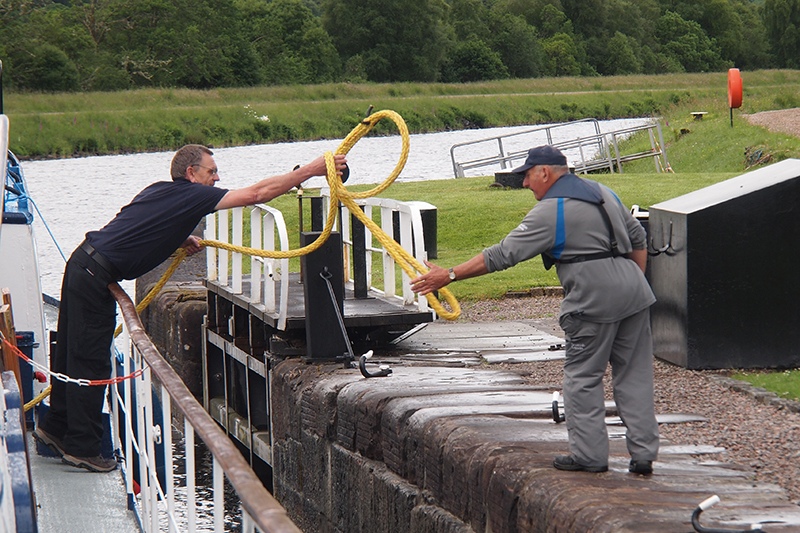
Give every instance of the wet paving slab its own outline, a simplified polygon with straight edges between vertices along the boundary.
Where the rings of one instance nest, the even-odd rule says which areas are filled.
[[[409,356],[429,357],[433,355],[446,355],[453,358],[456,354],[471,355],[485,362],[494,364],[507,362],[514,363],[556,360],[564,358],[564,339],[542,332],[529,325],[517,322],[483,323],[447,323],[437,322],[427,324],[416,333],[396,345],[398,351]]]
[[[300,398],[295,408],[288,404],[284,413],[274,413],[276,435],[292,435],[301,442],[304,430],[328,439],[364,459],[378,462],[476,532],[564,531],[569,532],[692,532],[691,515],[700,502],[716,494],[722,502],[702,514],[703,526],[738,531],[749,530],[751,524],[761,524],[764,531],[800,531],[800,508],[790,502],[780,486],[756,482],[750,468],[721,461],[725,449],[710,446],[674,445],[664,439],[653,476],[629,474],[624,428],[612,402],[606,403],[610,450],[608,473],[561,472],[551,466],[555,455],[568,453],[566,425],[553,420],[553,384],[527,385],[517,374],[487,366],[486,352],[505,360],[540,361],[563,357],[563,351],[549,349],[564,342],[527,324],[512,322],[496,324],[431,324],[398,344],[392,353],[380,355],[394,369],[389,377],[366,379],[356,370],[333,365],[306,365],[296,360],[286,360],[275,367],[276,392]],[[658,415],[659,424],[676,424],[704,420],[693,413],[667,413]]]

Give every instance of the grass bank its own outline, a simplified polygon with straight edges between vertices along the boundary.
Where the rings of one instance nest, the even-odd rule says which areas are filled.
[[[727,73],[646,75],[593,78],[544,78],[461,84],[338,84],[210,90],[152,89],[106,93],[6,93],[5,110],[11,122],[11,149],[22,158],[64,157],[177,149],[185,143],[200,143],[217,147],[285,141],[343,137],[360,121],[368,107],[393,109],[402,115],[413,133],[457,129],[559,122],[591,117],[601,119],[666,115],[676,108],[708,108],[718,102],[727,103]],[[742,113],[800,106],[800,70],[744,72],[744,97]],[[394,125],[380,123],[373,134],[393,133]]]
[[[491,187],[494,177],[477,177],[454,180],[439,180],[393,184],[382,196],[404,201],[413,200],[429,202],[437,207],[438,239],[438,258],[433,262],[448,267],[465,261],[501,239],[516,226],[535,203],[533,195],[528,189],[507,189]],[[626,205],[638,204],[644,208],[664,200],[690,192],[733,176],[736,173],[691,173],[651,174],[599,174],[591,177],[614,189]],[[559,285],[554,269],[545,270],[539,257],[504,271],[452,284],[449,288],[457,298],[468,300],[498,298],[512,290],[522,290],[534,287]],[[298,246],[298,206],[295,194],[288,194],[272,201],[270,205],[280,209],[284,214],[288,228],[295,230],[291,236],[293,248]],[[373,186],[352,186],[351,190],[359,192],[367,190]],[[299,263],[292,264],[292,270],[299,270]],[[314,190],[305,194],[315,194]]]

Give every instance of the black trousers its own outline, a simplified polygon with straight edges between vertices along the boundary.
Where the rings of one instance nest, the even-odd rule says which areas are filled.
[[[51,354],[51,371],[67,374],[70,378],[95,380],[109,378],[111,373],[111,351],[116,320],[116,301],[106,286],[116,280],[82,250],[77,248],[67,263],[63,279],[58,325],[56,354]],[[100,454],[103,426],[102,411],[106,386],[83,386],[72,383],[65,383],[54,378],[51,383],[50,408],[46,416],[40,422],[40,427],[49,434],[62,439],[64,452],[77,457],[93,457]]]

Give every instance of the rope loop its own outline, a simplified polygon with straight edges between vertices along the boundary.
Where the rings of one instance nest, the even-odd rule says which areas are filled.
[[[325,227],[317,239],[305,247],[287,251],[273,251],[240,246],[213,240],[200,240],[198,244],[253,256],[274,258],[278,259],[299,257],[317,250],[330,236],[336,216],[336,209],[340,202],[365,225],[379,241],[409,277],[414,278],[427,272],[426,268],[368,217],[356,204],[355,200],[377,196],[387,189],[396,179],[404,167],[408,157],[410,140],[407,126],[399,114],[388,109],[371,114],[357,125],[342,142],[335,153],[344,155],[383,118],[389,118],[397,125],[402,141],[402,150],[397,164],[389,176],[381,183],[369,191],[358,193],[348,192],[335,168],[334,152],[325,152],[327,181],[331,191],[330,207]],[[136,307],[137,313],[141,313],[161,290],[187,255],[183,248],[179,248],[171,264],[153,288]],[[439,292],[452,310],[447,311],[433,294],[426,294],[428,302],[438,315],[448,320],[456,320],[460,315],[460,304],[448,289],[442,288]],[[63,375],[47,371],[50,375],[60,380],[85,386],[115,384],[123,380],[138,377],[143,371],[137,371],[130,375],[106,380],[73,379]],[[26,405],[26,411],[49,394],[50,386],[41,395]],[[121,323],[114,332],[114,338],[122,333]],[[37,365],[17,350],[19,356],[35,366]]]
[[[329,151],[324,154],[327,172],[326,179],[331,192],[331,199],[327,220],[322,232],[315,241],[301,248],[285,251],[259,249],[235,245],[214,240],[200,240],[198,244],[253,256],[279,259],[300,257],[316,250],[327,240],[332,231],[336,215],[337,206],[341,203],[362,222],[379,241],[409,277],[414,278],[428,271],[425,267],[390,237],[357,206],[355,200],[377,196],[386,190],[397,178],[407,162],[410,142],[407,125],[399,114],[391,110],[382,110],[371,114],[354,127],[335,151],[335,155],[346,155],[361,138],[370,132],[379,121],[387,117],[396,124],[402,140],[401,154],[395,167],[387,178],[369,191],[358,193],[350,192],[344,185],[335,168],[334,153]],[[457,300],[448,289],[443,288],[438,291],[450,307],[450,311],[446,310],[437,298],[432,294],[426,295],[428,302],[438,315],[448,320],[456,320],[460,315],[460,307]],[[142,301],[136,307],[137,312],[141,312],[160,291],[185,257],[187,253],[180,247],[173,262],[159,281]],[[114,335],[121,333],[121,324]]]

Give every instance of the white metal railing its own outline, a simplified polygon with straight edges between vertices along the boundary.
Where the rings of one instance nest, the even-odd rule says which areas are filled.
[[[235,446],[195,398],[167,362],[160,355],[144,331],[133,304],[125,292],[116,283],[110,287],[121,309],[125,324],[124,337],[119,343],[125,347],[122,375],[142,372],[138,377],[125,380],[121,386],[112,386],[112,418],[114,426],[115,448],[121,450],[127,466],[125,477],[129,506],[137,512],[144,533],[161,531],[194,533],[198,526],[196,519],[199,510],[196,497],[194,444],[196,433],[213,454],[213,532],[224,532],[224,480],[226,476],[239,498],[243,533],[302,533],[288,517],[285,511],[266,489]],[[173,404],[178,415],[184,420],[185,452],[182,465],[173,465],[171,421]],[[158,480],[156,455],[162,453],[164,466],[164,483]],[[185,489],[173,473],[176,468],[185,469]],[[176,495],[182,491],[181,511],[177,511]],[[158,381],[159,400],[154,400],[153,387]],[[131,472],[134,457],[138,458],[138,472]],[[134,490],[134,476],[138,481],[140,491],[137,496]],[[158,444],[163,444],[163,452],[156,452]],[[160,413],[160,424],[154,421]],[[120,441],[120,434],[124,434],[124,441]]]
[[[356,205],[363,206],[365,216],[374,221],[380,213],[380,228],[392,239],[394,235],[394,212],[399,212],[399,244],[421,263],[428,258],[425,246],[424,229],[421,212],[436,207],[425,202],[410,201],[406,202],[392,199],[373,197],[355,200]],[[386,249],[376,240],[366,228],[366,269],[367,285],[370,289],[387,297],[395,297],[401,299],[404,306],[416,304],[419,311],[424,312],[429,310],[426,298],[417,298],[415,293],[411,290],[410,277],[402,270],[401,295],[396,295],[396,262]],[[348,264],[349,252],[353,245],[353,239],[350,213],[346,207],[341,207],[342,222],[340,227],[345,250],[345,282],[351,285],[354,281],[352,271]],[[373,253],[381,256],[382,273],[380,285],[374,285],[373,266]],[[324,199],[323,216],[327,219],[331,199],[329,188],[322,188],[320,194]]]
[[[242,253],[207,247],[207,279],[230,288],[233,293],[247,296],[253,304],[263,306],[264,310],[278,315],[277,329],[285,330],[289,290],[289,260],[252,257],[249,295],[245,295]],[[383,198],[370,198],[356,201],[372,220],[374,214],[380,213],[382,230],[392,237],[394,231],[393,212],[399,212],[400,245],[415,256],[420,263],[427,257],[421,211],[436,208],[425,202],[405,202]],[[405,305],[416,305],[419,311],[430,311],[426,298],[417,298],[410,286],[410,278],[403,270],[400,287],[401,294],[397,296],[396,262],[382,246],[374,246],[368,237],[366,254],[367,284],[370,289],[387,297],[395,297]],[[288,233],[281,211],[265,205],[252,207],[250,229],[250,247],[268,250],[275,250],[277,232],[280,250],[289,250]],[[206,221],[205,238],[238,245],[244,243],[244,208],[236,208],[208,215]],[[349,253],[352,246],[352,234],[349,213],[343,206],[342,217],[346,222],[341,225],[342,238],[345,245],[345,264],[346,282],[352,284],[353,280],[349,266]],[[382,258],[382,283],[373,287],[373,280],[372,261],[372,254],[380,254]],[[330,188],[322,188],[324,220],[328,216],[330,200]]]
[[[514,133],[453,145],[450,150],[455,178],[465,177],[465,170],[499,165],[501,169],[511,168],[526,158],[528,149],[534,146],[545,144],[557,147],[567,156],[570,166],[574,167],[576,173],[584,173],[594,170],[606,169],[613,173],[615,169],[622,174],[622,163],[653,156],[657,173],[669,170],[660,123],[656,120],[648,124],[601,133],[597,119],[585,119],[579,121],[550,125]],[[623,153],[618,142],[634,134],[647,131],[650,141],[650,149],[639,152]],[[575,128],[583,123],[594,126],[595,132],[559,141],[554,139],[554,132],[560,128]],[[473,159],[459,159],[455,153],[468,148],[471,152],[463,157],[474,157],[473,152],[484,152],[497,142],[499,152]],[[503,142],[513,138],[517,144],[515,150],[508,150]]]
[[[572,132],[577,127],[584,126],[593,128],[595,137],[601,133],[599,121],[593,118],[589,118],[570,122],[540,126],[528,130],[456,144],[451,147],[450,152],[455,178],[465,177],[464,171],[468,169],[495,165],[499,164],[501,169],[513,167],[512,162],[525,158],[528,149],[539,144],[554,145],[554,133],[559,135],[561,130],[569,127]],[[474,159],[457,159],[456,152],[468,149],[469,153],[464,157],[474,157],[475,151],[492,150],[495,143],[497,147],[497,152]],[[515,149],[509,150],[507,146],[510,140],[515,144]],[[587,141],[587,144],[598,144],[594,141]],[[601,151],[603,147],[598,145],[597,149]]]
[[[263,306],[265,311],[272,314],[278,313],[278,329],[285,329],[288,304],[289,284],[289,260],[250,256],[250,284],[249,299],[255,305]],[[275,250],[275,236],[277,231],[280,251],[289,250],[288,234],[284,218],[280,211],[267,205],[259,204],[251,208],[250,217],[250,241],[246,246],[253,248],[267,250]],[[243,294],[243,283],[244,279],[242,253],[207,247],[207,279],[225,286],[230,286],[234,294]],[[239,207],[210,214],[206,219],[205,238],[242,246],[244,241],[244,208]]]

